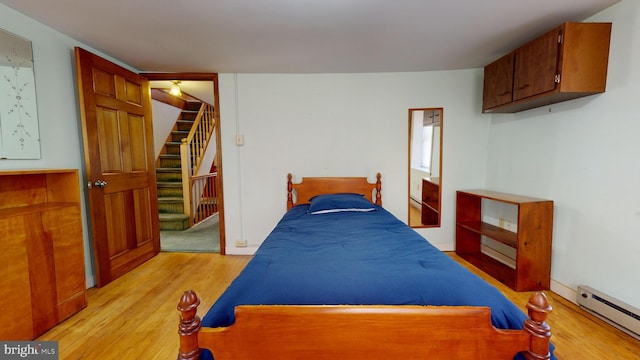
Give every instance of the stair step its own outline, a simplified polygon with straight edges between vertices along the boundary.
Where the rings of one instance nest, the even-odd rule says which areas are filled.
[[[202,104],[202,102],[198,101],[187,101],[185,105],[184,110],[191,111],[198,111],[200,108]]]
[[[182,188],[182,182],[164,182],[158,181],[157,183],[157,187],[161,187],[166,188],[170,187],[173,188]]]
[[[183,200],[181,197],[159,197],[158,199],[158,203],[164,203],[169,204],[178,203],[182,204]]]
[[[156,168],[156,173],[166,173],[177,174],[181,174],[181,170],[180,169],[172,168],[167,168],[160,167]]]
[[[160,230],[173,230],[180,231],[185,230],[189,228],[189,217],[184,214],[164,214],[159,214],[160,226]]]
[[[189,121],[193,121],[196,119],[197,115],[197,113],[192,113],[184,112],[185,111],[181,112],[179,120]]]
[[[182,182],[182,170],[179,168],[156,168],[156,182]]]
[[[162,154],[159,156],[160,162],[160,167],[163,168],[181,168],[181,158],[180,154]]]
[[[190,131],[194,123],[194,121],[192,120],[176,120],[177,128],[180,131]]]
[[[182,182],[157,182],[157,193],[158,197],[178,197],[182,198],[183,194]]]
[[[165,145],[166,151],[167,149],[167,154],[180,154],[180,148],[181,142],[166,142]]]
[[[172,131],[171,133],[172,137],[171,135],[172,142],[181,142],[183,138],[187,138],[189,134],[189,131]]]
[[[184,208],[183,199],[180,197],[158,197],[158,205],[159,213],[164,214],[184,214]]]
[[[197,110],[182,110],[179,116],[179,120],[189,120],[193,121],[196,119],[199,112],[199,109],[195,109]]]

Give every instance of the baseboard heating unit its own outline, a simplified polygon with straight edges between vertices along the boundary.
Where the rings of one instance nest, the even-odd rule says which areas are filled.
[[[583,309],[607,322],[639,340],[640,340],[640,309],[634,307],[612,297],[587,286],[579,286],[577,293],[577,302]]]

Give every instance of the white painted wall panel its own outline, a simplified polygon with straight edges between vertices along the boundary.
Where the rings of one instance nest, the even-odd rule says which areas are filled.
[[[227,242],[229,254],[248,251],[233,247],[237,239],[247,240],[250,247],[258,247],[286,210],[286,174],[292,171],[295,181],[300,181],[302,176],[368,176],[373,183],[377,171],[382,173],[384,207],[404,221],[408,219],[408,109],[420,107],[444,107],[443,227],[434,229],[419,229],[420,233],[442,249],[454,249],[455,190],[483,185],[489,121],[483,121],[480,112],[481,70],[471,70],[436,72],[364,74],[321,74],[305,75],[225,74],[220,76],[222,136]],[[235,132],[244,135],[245,145],[238,148],[235,144]]]

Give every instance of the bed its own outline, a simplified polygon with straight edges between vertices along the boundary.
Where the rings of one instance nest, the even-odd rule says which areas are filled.
[[[544,292],[534,293],[526,305],[528,316],[502,295],[498,290],[457,263],[383,208],[381,201],[381,178],[379,173],[374,184],[363,178],[303,178],[300,183],[293,183],[289,173],[287,184],[287,212],[266,239],[246,267],[202,318],[197,315],[199,300],[194,290],[186,291],[179,301],[180,322],[178,331],[180,338],[179,359],[280,359],[527,359],[554,359],[550,328],[545,321],[551,308]]]

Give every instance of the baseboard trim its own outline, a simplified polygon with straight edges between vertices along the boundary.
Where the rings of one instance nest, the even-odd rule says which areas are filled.
[[[556,294],[562,297],[575,304],[577,304],[577,290],[563,284],[551,278],[550,286],[550,290]]]
[[[224,248],[226,249],[226,254],[229,255],[254,255],[258,248],[257,246],[239,247],[232,246]]]
[[[92,275],[88,275],[85,277],[86,283],[86,285],[85,283],[87,289],[91,288],[96,286],[95,277]]]

